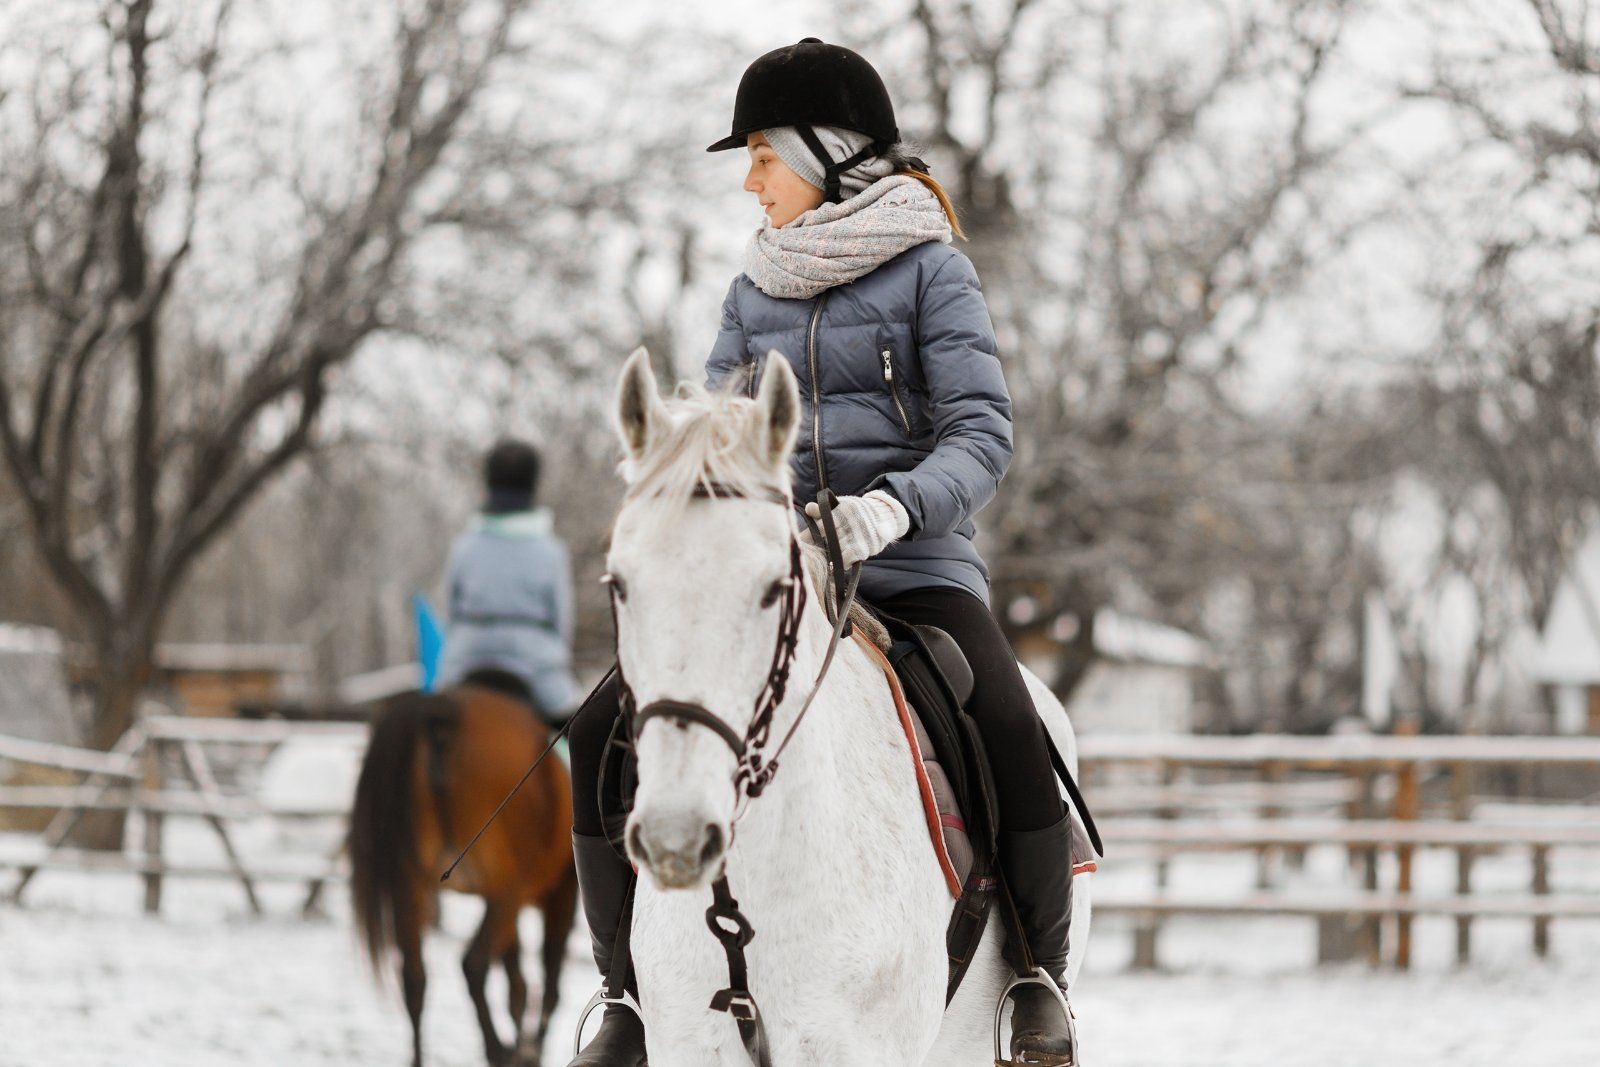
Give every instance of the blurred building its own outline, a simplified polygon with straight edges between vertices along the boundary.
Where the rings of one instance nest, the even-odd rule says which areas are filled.
[[[1377,578],[1364,594],[1361,640],[1362,710],[1374,728],[1383,732],[1401,718],[1418,721],[1426,731],[1473,733],[1538,733],[1547,726],[1534,667],[1540,637],[1531,622],[1532,606],[1504,537],[1512,520],[1487,486],[1452,503],[1420,474],[1403,471],[1383,504],[1360,514],[1356,524],[1378,567]]]
[[[162,644],[156,648],[151,695],[171,703],[180,713],[207,717],[232,716],[245,706],[274,705],[304,696],[309,670],[309,657],[303,647],[294,645],[225,644]]]
[[[1094,661],[1068,697],[1067,711],[1077,733],[1188,733],[1196,727],[1196,682],[1208,659],[1207,643],[1186,631],[1103,608],[1095,615],[1093,627]],[[1024,635],[1017,643],[1018,660],[1048,683],[1060,676],[1065,647],[1076,634],[1075,619],[1069,615],[1059,618],[1048,630]]]
[[[83,726],[74,713],[64,662],[64,645],[57,631],[44,627],[0,623],[0,734],[41,741],[72,744],[82,741]]]
[[[1593,533],[1571,563],[1555,594],[1539,643],[1534,675],[1542,685],[1549,687],[1553,712],[1553,732],[1565,735],[1585,734],[1600,735],[1600,530]]]

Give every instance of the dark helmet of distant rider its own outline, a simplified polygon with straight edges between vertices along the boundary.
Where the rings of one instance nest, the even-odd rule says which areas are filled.
[[[511,437],[499,441],[489,450],[484,462],[484,478],[488,496],[485,512],[496,514],[527,510],[531,508],[537,493],[541,469],[541,459],[538,450],[528,442]]]

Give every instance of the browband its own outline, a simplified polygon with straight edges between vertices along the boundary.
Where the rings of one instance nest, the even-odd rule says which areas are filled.
[[[702,480],[696,484],[692,496],[697,499],[751,499],[749,495],[725,483]],[[786,507],[792,507],[792,501],[789,495],[776,488],[767,487],[759,498],[768,502],[781,504]]]

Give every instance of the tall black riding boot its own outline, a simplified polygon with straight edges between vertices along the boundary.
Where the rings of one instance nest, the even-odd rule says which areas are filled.
[[[1000,838],[1000,862],[1036,965],[1056,984],[1065,999],[1071,904],[1071,814],[1052,826],[1032,831],[1002,831]],[[1079,1067],[1076,1033],[1070,1011],[1063,1011],[1061,1002],[1049,988],[1037,984],[1019,986],[1013,993],[1011,1056],[1014,1063]]]
[[[616,854],[607,838],[573,834],[573,844],[583,908],[590,931],[595,962],[602,976],[609,973],[618,928],[625,905],[633,886],[633,870]],[[643,1023],[632,1011],[622,1007],[606,1006],[599,1031],[568,1067],[645,1067],[647,1061]]]

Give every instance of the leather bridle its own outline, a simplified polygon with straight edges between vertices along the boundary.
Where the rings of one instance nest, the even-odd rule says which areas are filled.
[[[763,684],[756,698],[750,724],[742,736],[717,714],[696,703],[669,699],[657,700],[638,708],[631,688],[618,667],[622,709],[635,744],[648,723],[656,718],[706,728],[726,744],[737,760],[734,782],[740,805],[735,821],[742,815],[750,799],[759,797],[776,775],[781,755],[794,736],[821,687],[840,641],[850,632],[849,613],[859,581],[860,564],[849,568],[847,579],[838,583],[838,606],[828,605],[833,629],[823,662],[805,699],[774,752],[767,754],[774,717],[787,696],[791,671],[797,652],[807,593],[801,544],[797,535],[790,534],[790,571],[782,583],[781,608],[771,661]],[[831,573],[838,577],[844,570],[831,513],[835,500],[826,490],[819,497],[820,524],[806,515],[814,541],[827,547]],[[696,498],[748,499],[745,495],[718,483],[702,483],[695,491]],[[793,501],[789,495],[773,488],[762,498],[791,510]],[[617,602],[616,585],[610,582],[614,615]]]
[[[737,797],[732,826],[736,827],[753,799],[760,796],[778,772],[780,758],[806,716],[825,679],[841,640],[850,633],[849,615],[859,586],[860,563],[845,569],[831,512],[837,501],[831,492],[824,489],[817,499],[819,519],[804,515],[813,541],[826,549],[837,602],[823,601],[833,627],[819,671],[786,733],[770,756],[767,752],[776,711],[784,703],[798,646],[807,593],[800,536],[790,534],[790,571],[783,583],[782,608],[771,661],[750,722],[743,736],[717,715],[697,703],[668,699],[655,700],[639,709],[619,663],[617,667],[621,706],[635,744],[649,721],[660,719],[703,727],[726,744],[738,760],[733,782]],[[770,1050],[761,1013],[748,984],[748,966],[744,951],[756,933],[731,893],[725,866],[713,884],[713,903],[706,913],[707,926],[725,950],[730,983],[712,998],[710,1009],[731,1014],[749,1056],[756,1067],[771,1067]],[[694,491],[697,498],[750,499],[746,494],[717,483],[703,483]],[[638,1010],[620,991],[610,995],[603,988],[585,1009],[585,1017],[602,1003],[617,1003]],[[762,498],[792,510],[791,495],[772,488]],[[615,625],[618,590],[608,576]]]

